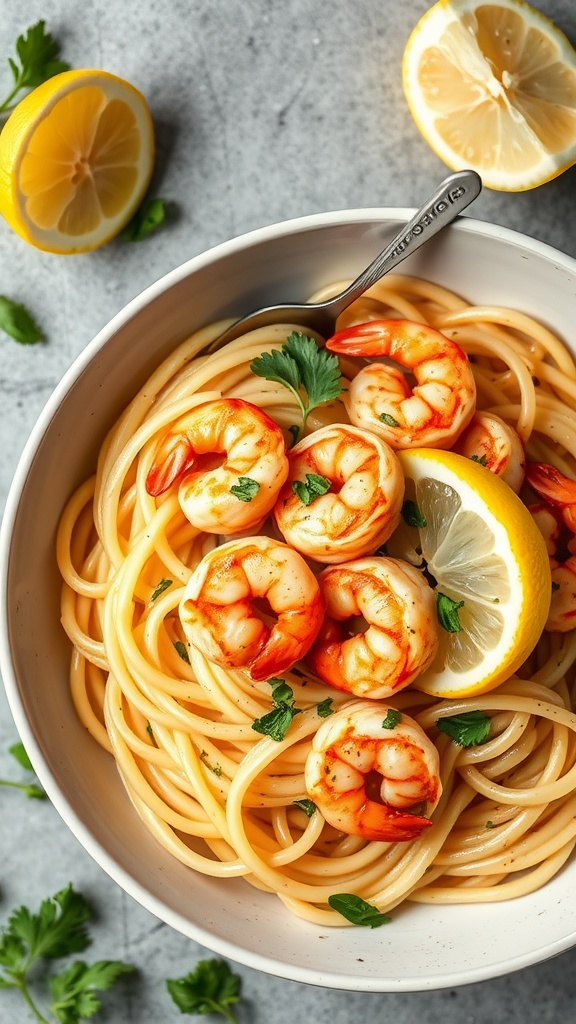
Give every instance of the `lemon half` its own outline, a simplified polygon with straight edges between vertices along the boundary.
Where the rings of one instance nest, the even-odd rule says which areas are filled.
[[[98,70],[72,70],[55,76],[32,91],[17,105],[0,134],[0,212],[19,235],[37,248],[51,252],[68,253],[87,251],[101,246],[122,229],[140,205],[150,180],[154,163],[154,136],[151,116],[145,99],[132,85],[117,76]]]
[[[508,485],[480,464],[452,452],[429,449],[415,449],[397,452],[406,478],[406,496],[414,502],[427,525],[400,529],[388,545],[389,552],[419,564],[423,558],[437,591],[459,604],[460,633],[442,630],[439,652],[431,667],[412,684],[427,693],[444,698],[468,696],[489,691],[516,671],[534,648],[544,628],[551,599],[551,574],[544,541],[528,510]]]
[[[474,168],[481,176],[486,187],[506,191],[523,191],[548,181],[576,162],[576,52],[564,35],[550,20],[521,0],[498,0],[492,3],[479,0],[440,0],[423,15],[410,36],[403,57],[403,83],[408,106],[420,131],[433,150],[451,169]]]

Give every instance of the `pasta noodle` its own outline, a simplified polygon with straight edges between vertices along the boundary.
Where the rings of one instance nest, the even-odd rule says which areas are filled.
[[[243,399],[264,409],[287,433],[296,416],[296,402],[286,388],[253,375],[250,360],[282,344],[295,325],[279,325],[254,331],[207,355],[207,349],[227,324],[205,327],[178,347],[142,388],[105,439],[95,475],[71,498],[61,518],[56,552],[63,581],[62,623],[72,643],[71,694],[78,716],[93,738],[113,755],[132,804],[153,836],[175,857],[196,871],[221,878],[242,876],[255,887],[276,894],[292,912],[321,926],[347,924],[327,903],[330,894],[351,891],[385,912],[406,900],[424,903],[468,903],[510,899],[534,891],[562,868],[576,844],[576,716],[572,712],[576,633],[545,633],[521,672],[486,695],[442,702],[408,687],[389,700],[394,707],[409,712],[435,742],[440,754],[443,794],[433,816],[435,825],[412,843],[383,843],[341,834],[294,801],[305,800],[304,765],[318,721],[316,706],[330,696],[338,709],[350,698],[297,667],[284,675],[300,712],[281,741],[257,733],[251,724],[270,710],[270,686],[238,670],[220,668],[193,648],[185,661],[177,609],[192,569],[217,543],[217,536],[201,532],[188,522],[172,490],[159,501],[144,488],[158,434],[194,405],[223,396]],[[344,312],[338,326],[393,316],[429,323],[457,342],[471,358],[480,408],[491,410],[516,427],[532,459],[549,462],[574,475],[576,467],[576,366],[564,345],[543,326],[518,311],[473,305],[442,287],[408,276],[390,275]],[[440,717],[481,709],[493,719],[490,739],[478,746],[461,748],[435,728]],[[342,403],[337,400],[310,413],[309,427],[348,420]],[[313,298],[319,301],[340,290],[340,283]]]

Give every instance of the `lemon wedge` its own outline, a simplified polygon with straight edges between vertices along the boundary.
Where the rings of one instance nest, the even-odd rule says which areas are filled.
[[[521,0],[440,0],[423,15],[409,38],[403,55],[403,85],[409,109],[424,138],[446,165],[455,170],[470,167],[480,174],[486,187],[506,191],[522,191],[549,181],[576,162],[576,51],[556,25]]]
[[[457,606],[460,631],[450,632],[442,628],[439,652],[431,667],[412,684],[426,693],[445,698],[469,696],[489,691],[516,671],[534,648],[544,628],[551,600],[551,573],[543,538],[525,506],[509,486],[480,464],[452,452],[429,449],[414,449],[397,452],[406,478],[406,496],[422,525],[400,526],[387,545],[388,552],[419,565],[424,561],[437,595],[442,594]]]
[[[55,76],[33,90],[15,108],[0,134],[0,212],[19,235],[39,249],[57,253],[73,253],[96,249],[113,237],[123,228],[139,206],[149,183],[154,163],[154,138],[152,120],[144,97],[130,84],[117,76],[98,70],[72,70]]]

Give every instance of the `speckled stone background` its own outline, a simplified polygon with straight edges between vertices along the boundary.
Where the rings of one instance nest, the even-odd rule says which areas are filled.
[[[411,29],[429,5],[428,0],[92,0],[88,5],[76,0],[0,0],[0,93],[8,92],[10,77],[7,61],[17,35],[41,17],[62,43],[63,57],[76,67],[100,67],[128,78],[147,95],[155,121],[158,151],[153,191],[168,201],[168,224],[155,236],[137,246],[114,242],[95,254],[61,257],[35,252],[0,223],[0,292],[29,305],[47,333],[44,345],[25,348],[2,336],[0,364],[0,499],[2,507],[24,442],[47,397],[72,361],[99,329],[142,289],[191,256],[247,230],[297,215],[350,207],[417,206],[446,171],[414,128],[401,89],[401,55]],[[98,909],[91,958],[120,958],[137,964],[138,974],[111,994],[97,1020],[119,1024],[149,1024],[183,1019],[166,994],[164,978],[185,975],[207,951],[159,922],[120,890],[83,850],[48,802],[29,801],[15,791],[0,787],[0,923],[21,902],[33,906],[71,881]],[[516,974],[454,990],[380,995],[332,991],[282,980],[240,966],[246,1000],[238,1014],[242,1022],[281,1024],[300,1022],[426,1024],[573,1024],[576,990],[576,950]],[[471,212],[476,217],[527,232],[576,257],[576,168],[536,191],[516,195],[484,191]],[[21,774],[6,749],[18,739],[4,696],[0,690],[0,778]],[[537,0],[537,4],[576,43],[576,0]],[[32,1016],[11,993],[0,992],[0,1023],[25,1024]]]

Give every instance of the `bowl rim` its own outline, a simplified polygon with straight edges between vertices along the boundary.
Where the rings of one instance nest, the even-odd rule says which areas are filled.
[[[239,964],[288,980],[338,990],[373,992],[423,991],[447,988],[493,979],[552,958],[576,945],[576,932],[548,943],[545,947],[509,958],[504,964],[472,967],[423,979],[396,978],[382,979],[330,973],[284,962],[268,955],[237,946],[234,942],[213,934],[171,909],[133,877],[103,846],[63,796],[26,715],[20,696],[18,678],[12,661],[7,598],[11,542],[23,490],[40,443],[56,412],[77,380],[95,357],[120,328],[164,292],[198,270],[227,256],[270,240],[275,240],[312,229],[366,222],[409,221],[417,210],[411,207],[371,207],[331,211],[291,218],[251,230],[215,245],[180,264],[149,285],[126,304],[84,347],[61,377],[42,408],[27,438],[10,484],[0,530],[0,669],[8,702],[16,727],[40,781],[53,805],[68,828],[95,862],[139,904],[180,933]],[[536,255],[563,266],[576,277],[576,259],[546,243],[519,231],[463,214],[451,223],[450,230],[502,240],[513,246],[530,249]]]

